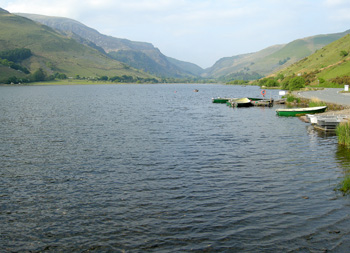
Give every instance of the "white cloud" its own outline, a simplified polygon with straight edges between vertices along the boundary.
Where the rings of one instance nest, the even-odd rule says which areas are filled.
[[[81,9],[81,1],[77,0],[69,0],[53,1],[33,0],[29,1],[23,0],[18,0],[16,1],[4,1],[6,2],[10,2],[3,7],[10,12],[25,13],[30,13],[46,15],[55,16],[74,17],[77,12],[76,10]]]
[[[325,0],[325,5],[330,7],[334,7],[341,6],[349,5],[349,1],[347,0]]]

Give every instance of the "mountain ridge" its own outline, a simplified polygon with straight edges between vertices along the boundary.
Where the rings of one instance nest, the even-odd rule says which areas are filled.
[[[310,55],[317,50],[342,37],[350,33],[350,30],[346,30],[348,31],[337,33],[316,35],[303,38],[284,44],[271,46],[254,53],[245,54],[221,58],[211,67],[205,70],[205,76],[208,77],[218,78],[224,79],[235,73],[239,73],[240,72],[250,74],[254,73],[254,72],[264,76],[271,74],[292,64]]]
[[[119,64],[119,74],[124,70],[130,70],[135,75],[144,75],[149,72],[148,76],[156,75],[161,78],[188,78],[195,81],[199,78],[205,78],[216,79],[222,81],[228,81],[238,79],[252,80],[267,76],[287,67],[310,55],[314,52],[350,33],[350,30],[339,33],[315,35],[295,40],[285,44],[275,45],[268,47],[256,52],[220,58],[211,68],[204,69],[192,63],[182,61],[163,55],[159,49],[147,42],[137,42],[126,39],[121,39],[99,33],[98,31],[85,25],[78,21],[71,19],[60,17],[55,17],[33,14],[27,14],[19,13],[20,17],[35,21],[37,25],[47,32],[61,36],[59,40],[63,43],[63,38],[70,39],[69,45],[73,47],[68,49],[72,52],[69,56],[64,52],[67,58],[71,56],[77,59],[81,58],[82,49],[76,50],[78,45],[71,42],[74,41],[79,44],[83,45],[100,53],[97,62],[102,61],[101,55],[107,61],[114,59],[113,64]],[[41,66],[45,70],[51,72],[63,70],[69,74],[77,70],[77,66],[69,68],[63,66],[63,63],[72,64],[62,59],[61,55],[54,54],[58,45],[63,48],[65,47],[56,40],[56,45],[42,44],[40,50],[36,49],[36,61],[27,60],[23,63],[30,68]],[[44,36],[36,31],[32,34],[26,32],[22,32],[23,36],[13,42],[30,40],[37,36]],[[99,64],[95,70],[90,66],[94,65],[90,63],[89,74],[100,75]],[[11,46],[13,46],[11,40],[3,40],[1,47],[6,49]],[[10,15],[14,15],[0,8],[0,12],[3,16]],[[50,48],[52,51],[51,60],[47,60]],[[88,57],[88,61],[92,61],[94,57]],[[111,73],[105,69],[104,73]],[[13,28],[4,28],[8,31]],[[78,63],[82,66],[86,63]]]
[[[98,48],[102,48],[105,52],[107,54],[114,59],[125,63],[131,66],[161,77],[182,77],[197,76],[197,70],[193,73],[187,69],[183,69],[181,65],[175,64],[162,54],[161,51],[150,43],[133,41],[126,39],[122,39],[107,35],[102,34],[96,30],[85,25],[78,21],[72,19],[60,17],[54,17],[42,15],[23,13],[17,13],[17,15],[26,17],[60,31],[62,33],[79,41],[78,37],[91,42],[95,44]],[[192,69],[198,69],[200,67],[192,63],[187,63],[187,66],[192,65]]]
[[[31,50],[32,56],[27,59],[23,60],[20,64],[28,69],[32,73],[40,68],[50,76],[57,72],[72,76],[80,75],[92,78],[105,75],[111,76],[116,75],[125,75],[146,78],[151,78],[155,77],[138,70],[134,69],[118,61],[112,59],[106,55],[91,47],[83,45],[72,39],[66,37],[49,27],[35,22],[28,18],[9,13],[5,11],[0,11],[0,37],[1,35],[0,51],[11,50],[21,48],[26,48]],[[0,79],[5,80],[13,75],[23,78],[23,73],[17,71],[18,74],[9,69],[6,72],[3,64]]]

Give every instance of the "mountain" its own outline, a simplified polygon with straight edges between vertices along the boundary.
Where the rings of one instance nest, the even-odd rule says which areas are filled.
[[[350,51],[350,34],[348,34],[343,37],[337,40],[318,50],[311,55],[275,73],[275,75],[282,74],[285,76],[301,75],[310,76],[314,76],[312,80],[316,81],[320,79],[328,80],[336,78],[340,78],[350,76],[350,59],[349,55]]]
[[[187,71],[189,73],[193,74],[197,76],[200,76],[204,71],[202,68],[195,64],[183,61],[178,60],[170,57],[167,57],[167,60],[171,63],[177,66],[182,69]]]
[[[105,54],[89,46],[83,45],[71,38],[66,37],[49,27],[38,23],[24,17],[12,14],[4,10],[0,10],[0,52],[8,52],[15,49],[29,49],[31,52],[31,56],[16,64],[28,69],[32,73],[40,68],[48,75],[53,74],[57,72],[66,74],[68,76],[94,77],[99,76],[118,76],[125,75],[143,78],[150,78],[151,76],[138,70],[131,68],[123,63],[112,59]],[[21,77],[25,75],[23,72],[10,69],[3,64],[0,64],[1,68],[1,73],[0,78],[5,78],[13,75]]]
[[[9,14],[9,12],[1,8],[0,9],[0,13],[4,13]]]
[[[117,38],[101,34],[96,30],[89,27],[77,21],[71,19],[60,17],[54,17],[32,14],[19,13],[17,14],[31,19],[35,21],[46,25],[61,32],[61,33],[74,39],[81,43],[86,44],[87,41],[102,49],[112,58],[125,63],[133,67],[158,76],[165,77],[184,77],[197,76],[202,70],[199,66],[192,64],[177,64],[161,53],[159,49],[154,47],[151,43],[130,41],[131,40]]]
[[[321,35],[314,36],[296,40],[287,44],[271,46],[258,52],[230,57],[226,57],[219,60],[210,68],[206,69],[204,76],[225,79],[230,79],[230,77],[240,74],[253,77],[257,75],[265,76],[288,66],[310,55],[319,49],[332,42],[337,40],[350,33],[350,30],[340,33]]]

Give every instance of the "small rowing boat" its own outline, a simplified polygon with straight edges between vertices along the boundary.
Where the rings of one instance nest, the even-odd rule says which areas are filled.
[[[225,103],[231,99],[232,98],[224,98],[219,97],[215,98],[212,98],[212,102],[215,103]]]
[[[251,99],[245,98],[234,98],[236,99],[231,99],[227,101],[227,105],[229,105],[231,107],[248,107],[252,106],[252,104],[250,100]]]
[[[318,107],[299,108],[285,109],[277,109],[276,112],[278,116],[301,116],[307,114],[311,114],[320,113],[324,112],[327,108],[327,106],[320,106]]]

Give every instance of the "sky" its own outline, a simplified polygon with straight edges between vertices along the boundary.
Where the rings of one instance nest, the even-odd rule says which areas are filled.
[[[343,32],[350,29],[350,0],[48,0],[0,0],[0,7],[14,13],[30,13],[71,18],[99,31],[103,34],[126,39],[151,43],[167,56],[194,63],[203,68],[209,67],[222,57],[228,57],[248,53],[256,52],[272,45],[289,43],[294,40],[315,35]]]

